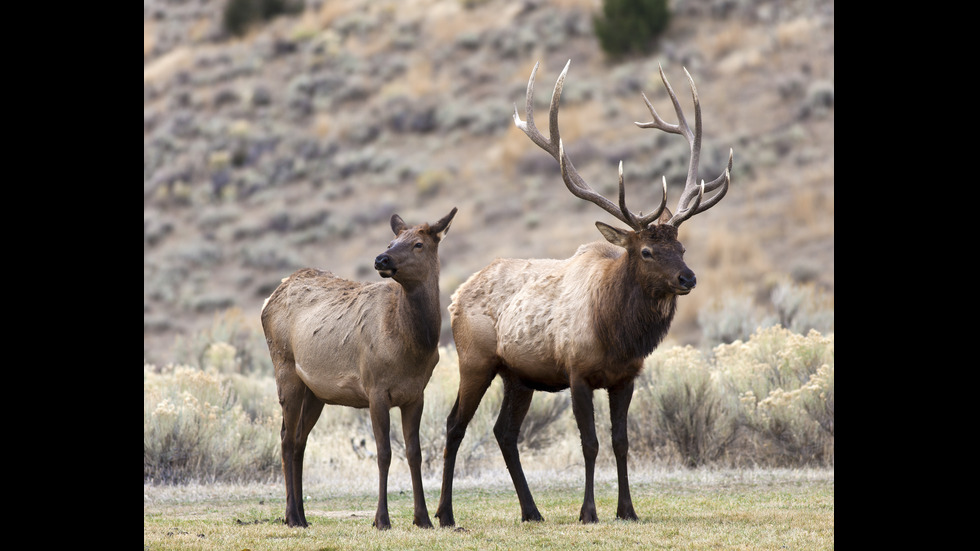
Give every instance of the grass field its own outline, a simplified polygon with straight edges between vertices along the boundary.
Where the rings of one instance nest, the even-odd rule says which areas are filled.
[[[822,470],[682,470],[631,472],[632,495],[639,521],[629,522],[615,520],[617,486],[613,470],[596,472],[596,502],[601,522],[587,526],[577,522],[583,489],[581,472],[528,472],[528,480],[545,522],[522,523],[517,499],[507,474],[457,479],[454,500],[457,528],[425,530],[412,526],[412,496],[407,482],[393,476],[389,485],[389,508],[393,529],[381,533],[371,527],[377,498],[373,488],[377,478],[351,484],[340,475],[335,479],[323,479],[307,485],[305,502],[309,529],[288,528],[281,522],[286,504],[282,484],[159,486],[144,485],[144,550],[319,550],[424,549],[428,551],[467,549],[834,549],[834,471]],[[425,479],[426,497],[430,517],[438,504],[440,480]]]

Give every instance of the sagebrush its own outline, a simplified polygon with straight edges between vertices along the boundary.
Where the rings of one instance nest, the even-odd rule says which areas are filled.
[[[777,326],[757,330],[749,339],[702,350],[689,346],[664,347],[652,353],[638,379],[628,418],[632,460],[672,466],[834,466],[834,336],[811,331],[805,335]],[[233,346],[212,344],[202,366],[144,366],[144,482],[158,482],[267,480],[279,477],[279,433],[281,417],[271,374],[239,374]],[[564,468],[556,463],[580,461],[579,439],[568,403],[568,392],[536,393],[522,430],[520,445],[526,464],[542,468]],[[366,460],[373,461],[370,423],[366,410],[331,408],[312,432],[308,458],[342,471]],[[455,399],[458,382],[458,364],[454,348],[441,348],[439,361],[428,387],[420,432],[425,471],[431,476],[440,463],[445,440],[445,419]],[[464,477],[500,467],[500,453],[492,431],[503,393],[497,380],[491,387],[472,421],[460,449],[457,472]],[[608,407],[604,392],[595,393],[597,433],[609,435]],[[392,430],[392,446],[396,459],[404,458],[400,433]],[[600,439],[600,462],[610,444]],[[400,426],[397,409],[392,411],[392,427]]]
[[[266,381],[250,380],[208,369],[183,366],[170,366],[160,369],[144,364],[144,482],[179,483],[195,481],[242,480],[267,480],[277,476],[279,467],[278,418],[273,384],[271,389]]]

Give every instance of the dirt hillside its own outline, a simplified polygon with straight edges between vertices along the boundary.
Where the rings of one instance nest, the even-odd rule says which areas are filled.
[[[568,257],[583,242],[602,239],[593,222],[621,223],[594,206],[573,197],[563,186],[557,164],[513,125],[514,104],[523,107],[528,76],[539,61],[535,101],[538,125],[545,129],[551,89],[565,63],[572,60],[561,101],[561,135],[578,170],[599,192],[615,198],[617,164],[623,160],[628,202],[634,210],[650,211],[659,201],[661,175],[670,183],[668,206],[674,208],[687,165],[687,145],[681,137],[633,125],[651,118],[640,96],[644,92],[668,121],[676,118],[657,75],[661,64],[688,113],[693,113],[684,67],[696,81],[705,125],[700,177],[715,178],[734,149],[732,187],[723,202],[680,227],[688,263],[698,275],[698,290],[682,298],[671,336],[682,344],[698,342],[697,311],[719,297],[734,294],[762,297],[780,277],[818,285],[832,295],[834,287],[834,1],[675,0],[672,23],[650,56],[613,61],[603,54],[592,32],[592,15],[600,9],[600,0],[337,0],[309,1],[303,13],[280,17],[237,39],[224,34],[220,23],[223,1],[144,0],[144,361],[168,363],[175,340],[214,325],[216,316],[233,308],[257,326],[262,302],[283,277],[300,267],[318,267],[352,279],[377,280],[372,261],[392,238],[387,219],[396,212],[410,223],[436,220],[455,206],[460,210],[441,249],[443,304],[466,277],[497,257]]]

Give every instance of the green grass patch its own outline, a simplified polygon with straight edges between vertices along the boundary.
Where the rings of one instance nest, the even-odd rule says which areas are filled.
[[[615,520],[617,492],[615,480],[597,480],[596,501],[601,522],[587,526],[577,522],[583,488],[577,477],[565,477],[557,481],[531,480],[531,486],[545,522],[521,523],[518,501],[508,481],[475,484],[458,479],[454,499],[457,528],[422,530],[412,525],[412,497],[410,491],[391,491],[388,499],[393,529],[381,533],[371,527],[377,496],[370,493],[345,494],[336,484],[317,485],[307,490],[306,513],[311,525],[308,529],[289,528],[281,523],[286,501],[280,484],[178,486],[174,487],[144,486],[144,550],[310,549],[325,550],[424,549],[428,551],[467,549],[740,549],[834,549],[834,479],[833,470],[753,471],[710,471],[693,470],[640,475],[631,486],[639,522]],[[439,499],[438,482],[428,482],[426,496],[430,515],[434,513]]]

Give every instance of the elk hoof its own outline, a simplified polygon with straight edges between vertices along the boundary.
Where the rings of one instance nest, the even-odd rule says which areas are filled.
[[[432,529],[433,525],[426,516],[419,519],[415,519],[414,524],[420,528],[427,529]]]
[[[522,521],[543,522],[544,520],[541,514],[536,510],[522,516]]]
[[[381,519],[376,519],[372,524],[373,527],[379,530],[387,530],[391,528],[390,522],[386,517]]]
[[[434,516],[439,519],[439,523],[440,527],[444,528],[456,526],[455,525],[454,515],[450,512],[444,512],[438,511]]]
[[[638,516],[632,508],[630,508],[622,512],[617,512],[617,517],[620,519],[630,521],[638,521]]]

